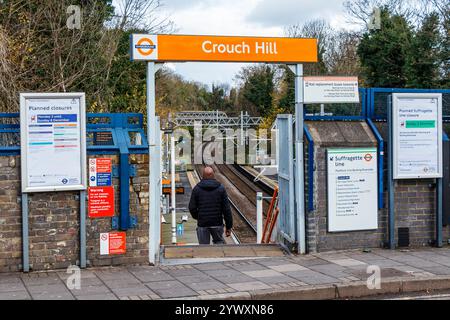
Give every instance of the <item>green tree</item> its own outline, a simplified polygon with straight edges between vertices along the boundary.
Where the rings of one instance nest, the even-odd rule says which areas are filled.
[[[434,12],[424,18],[421,26],[413,36],[411,40],[411,45],[408,51],[405,70],[407,81],[406,86],[414,88],[436,88],[439,84],[439,70],[440,50],[439,46],[440,42],[439,21],[438,13]]]
[[[290,113],[294,113],[295,109],[295,76],[293,72],[286,66],[281,66],[282,72],[283,70],[283,75],[280,84],[279,102],[278,103],[279,107],[285,112]]]
[[[378,30],[370,30],[364,34],[358,47],[357,52],[361,62],[362,70],[362,75],[367,86],[376,87],[404,87],[408,81],[405,72],[409,51],[411,47],[412,29],[407,20],[402,15],[393,15],[385,6],[381,11],[381,28]]]
[[[257,113],[264,117],[269,114],[273,105],[273,95],[275,87],[275,71],[273,67],[269,65],[253,65],[255,66],[246,67],[241,70],[237,77],[241,84],[239,92],[239,102],[243,110],[247,110],[250,113]]]

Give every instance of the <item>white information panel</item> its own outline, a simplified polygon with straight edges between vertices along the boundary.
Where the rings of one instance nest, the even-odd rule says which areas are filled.
[[[85,98],[84,93],[22,93],[20,97],[21,119],[21,153],[22,175],[22,192],[34,192],[80,190],[86,189],[86,146],[85,123]]]
[[[378,229],[378,225],[377,158],[377,152],[376,148],[339,148],[335,149],[327,149],[328,187],[328,232],[335,232]]]
[[[392,97],[393,115],[393,171],[394,179],[440,178],[442,175],[442,94],[428,93],[393,93]]]
[[[358,77],[319,76],[311,77],[303,77],[304,97],[304,103],[359,103]]]

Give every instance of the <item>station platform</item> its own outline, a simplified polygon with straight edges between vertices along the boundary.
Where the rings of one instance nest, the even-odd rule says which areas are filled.
[[[245,170],[255,177],[257,177],[259,178],[257,179],[262,181],[272,188],[274,188],[278,186],[277,177],[272,175],[268,176],[263,174],[260,174],[260,171],[250,166],[242,166],[241,168]]]
[[[176,218],[177,224],[182,223],[183,225],[183,233],[177,233],[177,242],[175,246],[198,245],[198,241],[196,232],[197,222],[190,214],[188,208],[189,202],[193,187],[199,182],[198,178],[191,170],[186,172],[181,172],[177,173],[178,182],[183,186],[185,191],[184,194],[176,194],[176,208],[184,208],[176,211]],[[162,234],[161,245],[172,245],[171,213],[166,215],[164,215],[165,223],[162,223],[161,234]],[[232,238],[223,236],[227,244],[235,244]],[[182,222],[182,218],[185,214],[188,218],[187,222]]]

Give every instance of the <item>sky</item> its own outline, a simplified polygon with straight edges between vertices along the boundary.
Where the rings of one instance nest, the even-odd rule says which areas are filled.
[[[316,19],[325,19],[333,28],[349,28],[345,18],[343,4],[344,0],[161,0],[162,6],[160,10],[161,14],[169,17],[174,23],[178,34],[264,36],[270,37],[285,36],[285,30],[287,26]],[[209,86],[213,83],[227,83],[233,86],[235,74],[246,64],[234,63],[191,63],[184,63],[170,64],[168,67],[182,75],[185,79],[204,83]]]

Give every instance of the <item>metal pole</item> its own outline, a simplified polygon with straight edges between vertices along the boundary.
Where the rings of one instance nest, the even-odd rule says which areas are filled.
[[[171,162],[171,202],[172,222],[172,244],[176,244],[177,243],[176,222],[176,203],[175,176],[175,139],[172,132],[171,137],[171,152],[170,150],[171,158],[170,156]]]
[[[155,265],[157,262],[159,257],[160,233],[160,199],[159,182],[160,172],[160,147],[157,142],[160,140],[157,136],[159,132],[159,125],[156,117],[155,104],[155,62],[147,62],[147,84],[146,88],[147,100],[147,130],[149,145],[149,228],[149,263]]]
[[[26,193],[22,193],[22,243],[23,265],[23,272],[29,272],[29,240],[28,219],[28,194]]]
[[[257,192],[256,201],[256,210],[257,234],[257,242],[259,245],[262,241],[263,225],[263,205],[262,200],[263,202],[263,196],[262,192]]]
[[[303,98],[303,65],[298,63],[295,67],[295,114],[296,120],[295,129],[295,149],[296,159],[295,184],[295,190],[297,214],[297,227],[298,251],[301,255],[306,253],[305,213],[304,202],[304,170],[303,147],[303,133],[304,119],[303,115],[304,111]]]
[[[436,225],[436,246],[441,248],[443,244],[442,227],[443,204],[443,179],[438,177],[437,182],[437,204]]]
[[[86,268],[86,192],[87,191],[84,190],[80,191],[80,268]]]
[[[240,142],[241,146],[244,145],[244,130],[243,115],[243,111],[241,111],[241,116],[240,118],[241,122],[240,126],[241,132],[240,131],[241,140]]]
[[[389,249],[395,249],[395,207],[394,188],[395,188],[393,176],[393,128],[392,99],[392,94],[388,98],[387,108],[388,118],[388,183],[389,205],[388,213],[389,227]]]

